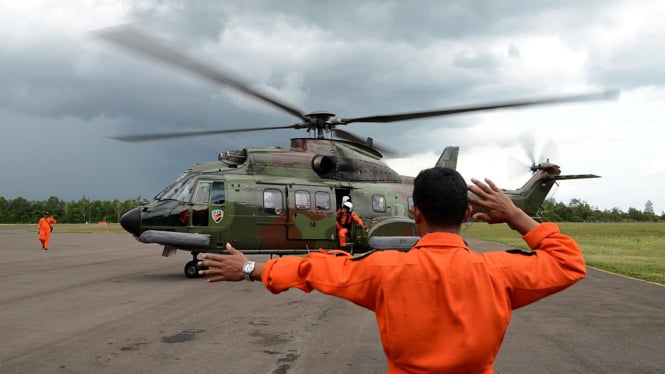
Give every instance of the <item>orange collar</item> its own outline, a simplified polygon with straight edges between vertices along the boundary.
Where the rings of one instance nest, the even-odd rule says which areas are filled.
[[[427,247],[430,248],[448,248],[452,247],[459,248],[467,248],[467,245],[461,235],[455,233],[447,232],[431,232],[433,233],[428,233],[419,239],[417,243],[414,246],[415,249],[419,249]]]

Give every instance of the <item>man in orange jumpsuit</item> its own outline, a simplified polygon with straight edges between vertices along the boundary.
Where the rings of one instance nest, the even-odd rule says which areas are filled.
[[[48,250],[49,245],[49,241],[52,230],[52,225],[58,222],[47,212],[45,212],[42,218],[38,221],[39,239],[44,250]]]
[[[558,226],[552,223],[539,224],[521,210],[490,179],[483,182],[472,179],[473,185],[467,186],[461,176],[453,170],[436,167],[422,171],[415,180],[413,193],[415,226],[421,238],[409,252],[379,251],[357,258],[320,253],[312,253],[305,257],[285,256],[262,263],[254,263],[227,243],[227,249],[231,255],[204,254],[199,266],[209,266],[200,274],[213,276],[207,281],[261,280],[269,291],[277,293],[296,287],[308,293],[313,290],[343,298],[375,312],[389,373],[494,373],[493,365],[513,310],[565,289],[585,276],[586,268],[580,249],[573,239],[560,233]],[[461,224],[471,217],[472,209],[468,202],[483,209],[472,217],[491,223],[506,223],[521,235],[532,251],[504,251],[477,253],[470,250],[460,234]],[[468,196],[467,187],[474,195]]]
[[[352,203],[349,201],[345,201],[340,209],[336,212],[336,229],[337,229],[340,246],[343,249],[347,246],[346,236],[350,228],[352,223],[355,222],[364,229],[365,227],[362,219],[355,214],[352,209]]]

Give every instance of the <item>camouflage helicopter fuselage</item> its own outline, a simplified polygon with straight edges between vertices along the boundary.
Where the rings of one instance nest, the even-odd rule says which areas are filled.
[[[410,200],[413,178],[401,176],[381,161],[381,154],[371,148],[357,143],[337,140],[292,138],[291,149],[277,148],[245,149],[221,154],[218,161],[197,163],[151,202],[124,215],[122,221],[124,228],[145,242],[155,242],[180,249],[203,252],[222,251],[226,242],[250,253],[301,253],[309,250],[337,248],[336,213],[343,196],[350,196],[355,211],[364,221],[367,227],[390,225],[390,232],[396,235],[414,235],[410,219]],[[368,248],[364,232],[355,230],[355,248]],[[180,234],[158,234],[162,232]]]

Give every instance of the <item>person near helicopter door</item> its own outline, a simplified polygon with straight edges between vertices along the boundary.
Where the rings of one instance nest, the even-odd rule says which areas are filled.
[[[344,249],[347,245],[347,240],[346,236],[353,222],[357,223],[361,228],[366,229],[362,220],[353,210],[353,204],[348,200],[343,202],[342,207],[337,211],[336,218],[336,227],[339,239],[340,248]]]

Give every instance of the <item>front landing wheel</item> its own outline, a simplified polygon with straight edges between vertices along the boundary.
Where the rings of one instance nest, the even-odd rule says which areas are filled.
[[[198,272],[200,270],[198,265],[198,261],[191,261],[187,263],[186,264],[184,268],[184,272],[187,278],[197,278],[200,276]]]

